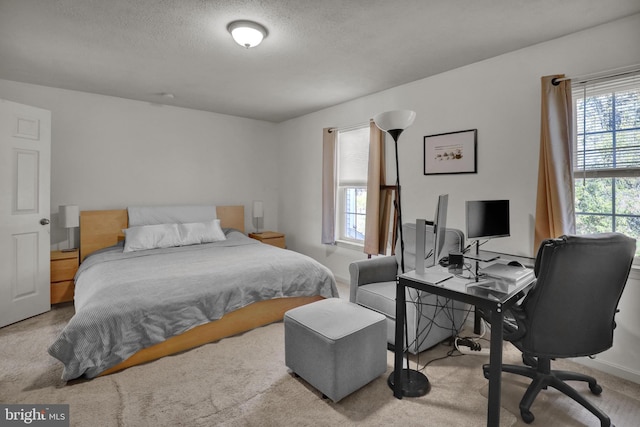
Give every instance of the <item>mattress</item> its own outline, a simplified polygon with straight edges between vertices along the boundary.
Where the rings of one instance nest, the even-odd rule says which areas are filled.
[[[225,314],[259,301],[277,298],[309,296],[338,297],[338,291],[331,271],[313,259],[302,254],[260,243],[237,231],[225,230],[226,240],[213,243],[124,253],[122,243],[99,251],[86,258],[79,268],[75,278],[75,314],[49,349],[49,354],[64,363],[62,378],[68,380],[79,377],[91,378],[125,360],[138,351],[203,324],[219,319]]]

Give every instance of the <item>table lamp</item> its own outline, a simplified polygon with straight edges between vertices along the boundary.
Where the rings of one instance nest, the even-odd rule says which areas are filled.
[[[77,250],[72,248],[71,233],[71,229],[74,228],[79,227],[79,207],[76,205],[60,205],[59,208],[59,217],[58,219],[60,227],[67,229],[67,233],[68,249],[63,249],[62,252],[69,252]]]
[[[261,222],[263,219],[264,214],[263,207],[263,202],[261,201],[253,201],[253,214],[252,214],[255,221],[256,229],[256,233],[260,233],[260,228]]]

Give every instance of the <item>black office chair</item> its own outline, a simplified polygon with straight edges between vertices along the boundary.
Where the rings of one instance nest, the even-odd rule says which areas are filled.
[[[568,371],[550,370],[551,359],[589,356],[608,350],[613,344],[614,317],[617,310],[617,306],[627,280],[636,248],[636,240],[617,233],[604,233],[595,235],[567,236],[546,240],[541,245],[536,258],[535,271],[537,282],[521,303],[511,309],[512,315],[503,325],[504,339],[512,342],[523,354],[523,360],[526,366],[502,365],[502,371],[525,376],[533,380],[526,391],[519,405],[521,416],[526,423],[530,423],[535,419],[529,408],[541,390],[551,386],[579,403],[599,418],[602,426],[611,426],[610,418],[564,381],[570,380],[587,381],[592,394],[598,395],[603,391],[593,377]],[[483,365],[484,376],[488,378],[489,365]]]

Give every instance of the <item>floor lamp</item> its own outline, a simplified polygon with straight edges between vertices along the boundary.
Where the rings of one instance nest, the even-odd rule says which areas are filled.
[[[401,266],[401,272],[405,273],[404,258],[404,246],[401,205],[401,190],[399,172],[398,147],[398,139],[401,133],[407,128],[413,124],[416,114],[414,111],[406,110],[396,110],[377,114],[373,119],[378,128],[392,136],[395,144],[396,178],[397,196],[397,207],[398,219],[396,227],[399,227],[400,245],[401,254],[400,258]],[[428,393],[430,389],[430,384],[426,376],[422,373],[416,370],[409,369],[409,361],[408,352],[405,351],[407,363],[407,368],[402,370],[405,375],[402,386],[402,390],[403,396],[412,397],[417,397],[422,396]],[[393,390],[394,386],[394,372],[388,378],[388,384]],[[405,319],[405,336],[407,336],[406,323]]]

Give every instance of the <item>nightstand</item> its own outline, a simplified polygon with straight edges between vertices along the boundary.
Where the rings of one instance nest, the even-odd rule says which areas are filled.
[[[55,304],[63,302],[72,301],[74,297],[74,278],[79,266],[79,250],[65,252],[57,250],[51,252],[50,270],[51,294],[50,296],[51,304]]]
[[[281,233],[269,231],[265,231],[260,233],[249,233],[249,237],[260,241],[263,243],[282,248],[284,249],[286,247],[285,240],[285,234]]]

